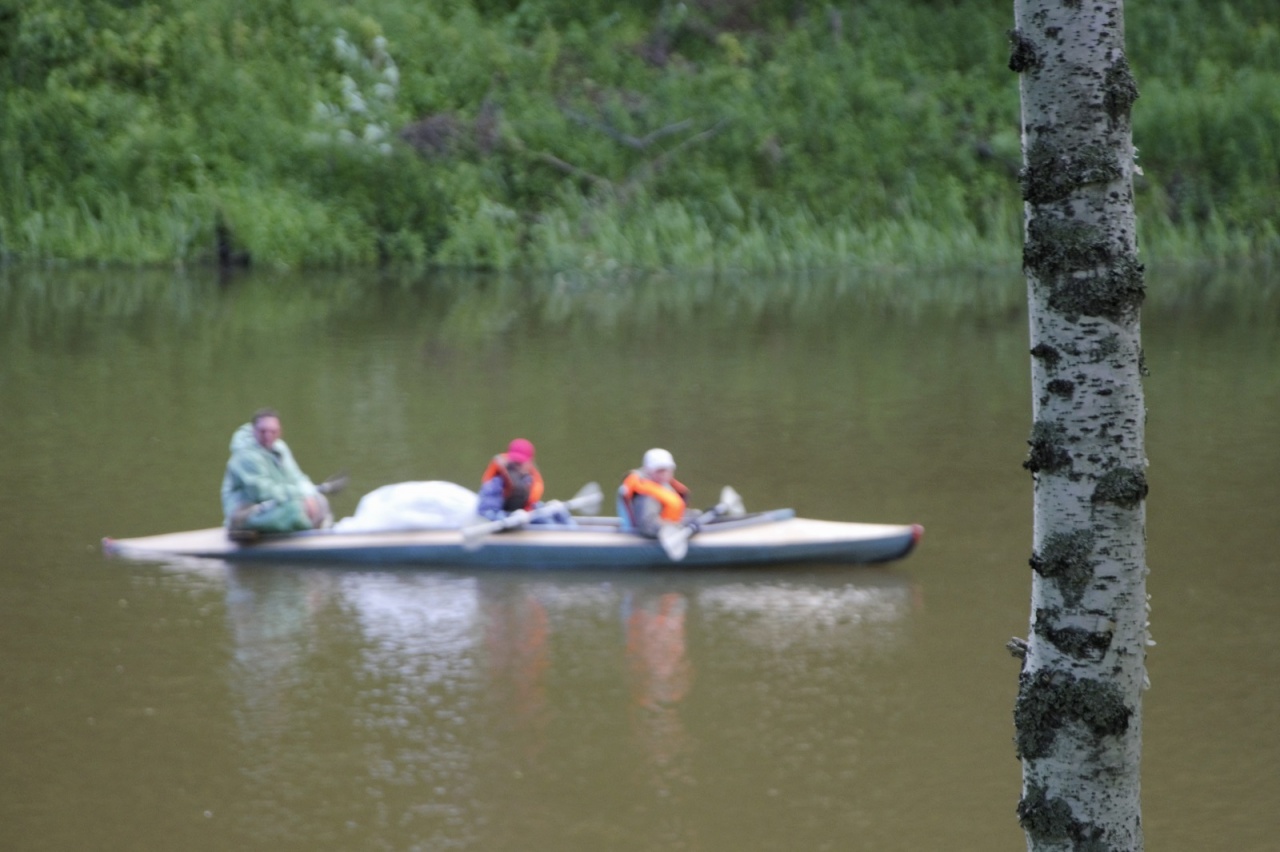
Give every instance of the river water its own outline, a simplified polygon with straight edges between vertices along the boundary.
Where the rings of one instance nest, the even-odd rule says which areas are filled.
[[[559,281],[537,289],[509,280],[251,274],[229,280],[200,275],[54,271],[0,276],[0,824],[5,850],[367,850],[1012,850],[1026,848],[1014,814],[1021,780],[1011,740],[1017,664],[1003,646],[1028,623],[1031,493],[1024,460],[1030,408],[1025,315],[1017,279],[868,282]],[[1275,519],[1280,502],[1280,301],[1276,279],[1254,272],[1225,287],[1186,281],[1144,311],[1151,494],[1147,512],[1154,637],[1144,709],[1144,818],[1148,849],[1280,849],[1274,809],[1280,798],[1280,563]],[[877,567],[790,566],[760,570],[500,573],[134,562],[104,558],[99,539],[217,525],[219,483],[231,432],[262,404],[281,409],[287,441],[314,479],[345,470],[353,480],[334,508],[350,515],[360,494],[392,481],[443,479],[474,487],[486,460],[516,435],[533,439],[551,496],[566,497],[592,479],[611,489],[649,446],[667,446],[702,506],[732,483],[750,509],[790,506],[805,517],[924,524],[922,545],[904,561]],[[910,287],[941,295],[912,302]]]

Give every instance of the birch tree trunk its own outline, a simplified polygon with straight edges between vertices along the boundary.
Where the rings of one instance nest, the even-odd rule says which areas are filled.
[[[1124,53],[1123,0],[1015,0],[1016,29],[1011,32],[1011,69],[1020,74],[1025,225],[1023,264],[1028,286],[1034,417],[1027,462],[1035,486],[1030,636],[1012,641],[1009,648],[1023,660],[1015,709],[1016,746],[1024,777],[1018,815],[1031,852],[1143,850],[1140,804],[1141,705],[1148,642],[1145,537],[1146,468],[1139,313],[1144,291],[1142,265],[1138,263],[1132,186],[1135,167],[1129,111],[1138,93]]]

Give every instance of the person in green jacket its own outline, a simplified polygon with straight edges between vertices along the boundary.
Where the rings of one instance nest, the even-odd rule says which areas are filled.
[[[252,421],[239,427],[233,435],[230,444],[230,454],[221,488],[221,495],[226,526],[232,538],[251,539],[264,532],[287,532],[325,527],[333,523],[323,485],[318,487],[301,471],[286,443],[281,439],[280,415],[272,409],[262,409],[254,414]]]

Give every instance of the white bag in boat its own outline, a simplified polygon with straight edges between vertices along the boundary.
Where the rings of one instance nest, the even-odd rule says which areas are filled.
[[[415,481],[385,485],[361,497],[353,516],[343,518],[333,526],[336,532],[364,532],[427,529],[449,529],[458,528],[481,520],[476,514],[478,499],[477,493],[458,484],[444,481]]]

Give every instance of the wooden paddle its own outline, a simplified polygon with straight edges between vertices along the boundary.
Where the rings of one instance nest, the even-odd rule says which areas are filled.
[[[695,534],[707,523],[724,516],[738,516],[744,514],[744,506],[740,496],[733,488],[725,485],[720,496],[720,502],[711,509],[699,515],[694,524],[665,524],[659,529],[658,540],[667,556],[673,561],[682,561],[688,552],[689,540]]]
[[[473,525],[462,528],[463,544],[466,549],[473,550],[481,546],[485,537],[493,533],[522,527],[535,520],[551,516],[560,511],[583,511],[587,513],[598,512],[602,498],[602,493],[598,484],[592,481],[583,486],[574,497],[566,501],[550,501],[532,510],[517,510],[498,520]]]
[[[329,477],[320,484],[316,486],[318,492],[325,495],[338,493],[346,487],[349,481],[349,477],[344,473],[339,473]]]

